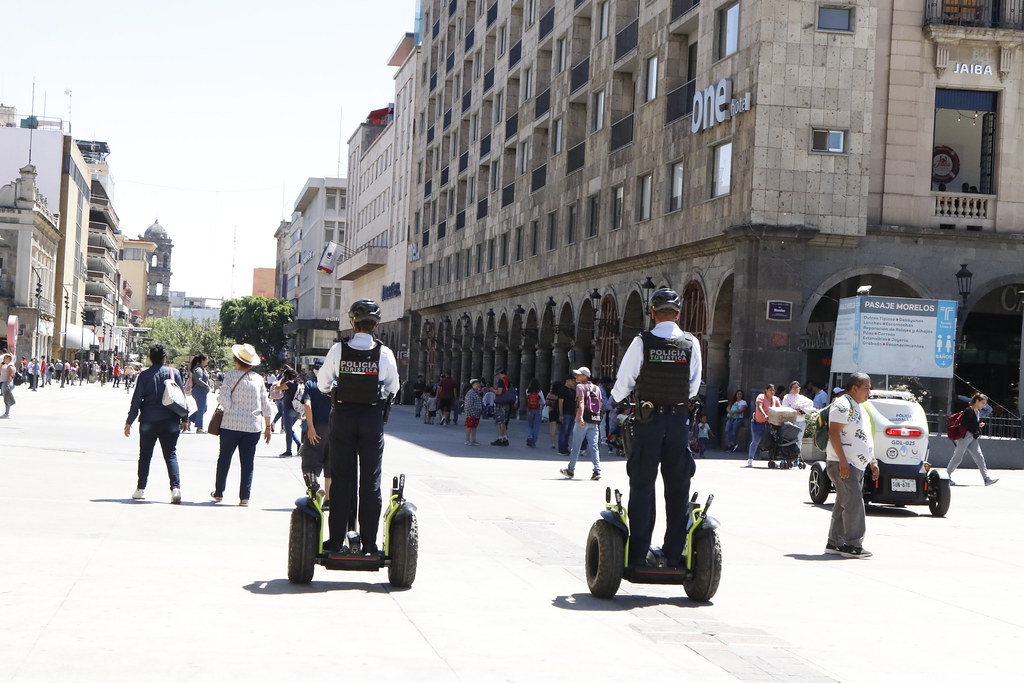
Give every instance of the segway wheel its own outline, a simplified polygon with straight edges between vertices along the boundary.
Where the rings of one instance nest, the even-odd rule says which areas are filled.
[[[811,464],[808,482],[808,489],[811,501],[817,505],[821,505],[826,501],[831,489],[831,481],[827,472],[823,466],[818,463]]]
[[[416,575],[418,559],[418,527],[415,515],[410,515],[392,523],[389,540],[390,564],[388,568],[388,578],[391,585],[398,588],[406,588],[412,586]]]
[[[778,466],[774,460],[769,460],[768,463],[768,468],[770,469],[774,469]]]
[[[722,565],[722,555],[720,541],[717,530],[712,529],[696,535],[694,539],[692,574],[690,579],[684,581],[683,586],[686,594],[691,600],[699,602],[707,602],[716,594],[720,582]]]
[[[623,532],[601,518],[593,523],[589,533],[586,549],[586,575],[589,589],[592,595],[599,598],[612,598],[616,594],[623,576],[625,564],[625,540]]]
[[[928,504],[930,512],[932,516],[941,517],[945,516],[948,511],[951,500],[951,494],[950,483],[948,479],[942,479],[936,476],[931,478],[929,485]]]
[[[298,509],[294,509],[291,514],[290,525],[288,557],[288,577],[290,582],[297,584],[308,584],[313,578],[318,540],[318,531],[316,521],[308,514]]]

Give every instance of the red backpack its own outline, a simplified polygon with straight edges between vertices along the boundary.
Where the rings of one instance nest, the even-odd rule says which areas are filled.
[[[529,392],[527,398],[527,409],[532,410],[540,410],[542,401],[541,394],[537,392]]]
[[[946,425],[946,432],[947,436],[950,440],[955,441],[962,439],[967,433],[966,429],[962,424],[963,411],[949,415]]]

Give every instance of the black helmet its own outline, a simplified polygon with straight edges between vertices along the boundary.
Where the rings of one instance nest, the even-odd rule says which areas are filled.
[[[670,288],[659,288],[653,294],[650,301],[651,310],[662,312],[680,312],[682,307],[682,303],[678,293]]]
[[[349,316],[353,323],[368,320],[379,323],[381,319],[381,310],[379,305],[375,301],[368,299],[361,299],[354,302],[351,306],[349,312]]]

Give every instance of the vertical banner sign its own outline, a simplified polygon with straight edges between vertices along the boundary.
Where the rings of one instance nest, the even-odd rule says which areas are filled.
[[[333,270],[338,248],[338,245],[332,241],[326,244],[323,250],[317,271],[322,273],[331,274]]]
[[[832,371],[844,373],[858,371],[880,374],[949,378],[953,376],[954,349],[957,305],[955,301],[863,296],[841,299],[833,348]]]

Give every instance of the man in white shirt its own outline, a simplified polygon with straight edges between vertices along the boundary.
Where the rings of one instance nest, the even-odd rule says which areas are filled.
[[[871,379],[866,373],[854,372],[847,379],[846,394],[836,399],[829,410],[829,440],[826,452],[826,466],[828,474],[837,489],[825,554],[839,554],[847,558],[865,559],[873,554],[862,546],[866,529],[863,487],[865,469],[870,467],[873,479],[878,480],[879,470],[873,451],[873,427],[867,403],[871,388]]]
[[[649,311],[655,323],[654,328],[637,336],[624,354],[612,392],[612,399],[617,403],[625,400],[635,389],[638,415],[627,466],[630,489],[628,508],[630,531],[628,564],[632,567],[645,566],[653,532],[656,502],[655,487],[659,465],[662,471],[666,512],[666,527],[663,552],[670,567],[682,564],[682,551],[685,540],[690,481],[696,466],[687,448],[688,434],[689,401],[698,394],[701,381],[701,356],[699,343],[677,325],[682,305],[678,293],[663,287],[652,294]]]
[[[354,333],[353,337],[333,345],[317,375],[317,382],[322,392],[333,394],[333,405],[329,420],[330,429],[329,448],[332,477],[331,506],[329,521],[330,538],[324,544],[325,549],[334,552],[341,551],[358,500],[358,517],[361,547],[358,553],[377,554],[377,534],[382,505],[380,485],[382,463],[384,412],[401,385],[394,353],[371,334],[381,319],[380,305],[366,298],[352,303],[349,314]]]

